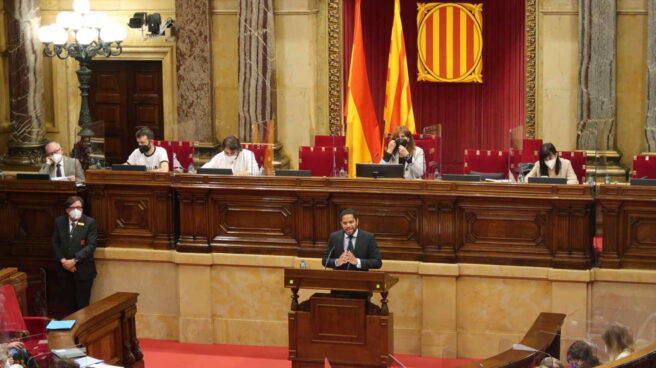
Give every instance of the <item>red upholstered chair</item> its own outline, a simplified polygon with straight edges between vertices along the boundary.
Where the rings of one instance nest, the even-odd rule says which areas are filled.
[[[541,146],[543,141],[540,139],[523,139],[521,154],[520,162],[527,162],[534,163],[539,160],[539,154]]]
[[[656,179],[656,155],[636,155],[634,157],[632,166],[633,170],[632,178],[639,178]]]
[[[0,336],[4,340],[18,338],[24,343],[27,350],[37,361],[41,367],[47,367],[49,355],[49,350],[47,344],[46,326],[50,320],[46,317],[23,317],[14,289],[10,284],[0,288],[0,322]]]
[[[262,168],[263,166],[265,154],[268,147],[268,145],[266,144],[243,143],[242,143],[242,148],[247,149],[253,152],[254,156],[259,168]]]
[[[319,147],[345,147],[345,136],[316,135],[315,137],[314,146]]]
[[[180,172],[187,172],[189,165],[193,162],[194,146],[194,142],[188,141],[175,141],[153,140],[153,144],[156,146],[162,147],[166,149],[169,160],[169,171],[171,172],[175,171]]]
[[[508,151],[492,150],[465,149],[464,160],[464,174],[470,174],[472,171],[482,173],[494,173],[503,174],[503,177],[506,177],[509,170]]]
[[[587,178],[586,168],[587,162],[587,155],[586,151],[560,151],[559,154],[560,157],[570,160],[575,173],[579,181],[579,184],[586,182]]]
[[[325,147],[301,146],[299,149],[299,170],[310,170],[313,176],[325,176],[327,177],[339,175],[340,170],[348,172],[348,149],[345,147]]]

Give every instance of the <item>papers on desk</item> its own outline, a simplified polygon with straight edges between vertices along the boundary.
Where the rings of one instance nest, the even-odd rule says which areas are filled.
[[[61,320],[59,321],[55,320],[51,320],[46,327],[47,330],[68,330],[72,328],[76,321],[74,320]]]
[[[98,364],[93,364],[88,367],[93,368],[122,368],[124,367],[112,365],[104,363],[96,363]]]
[[[86,348],[82,347],[81,348],[75,347],[71,347],[73,348],[55,349],[51,350],[57,357],[62,358],[73,358],[84,357],[86,354]]]
[[[69,181],[69,177],[65,176],[63,177],[51,177],[51,180],[56,181]]]
[[[89,356],[86,356],[75,359],[75,362],[81,367],[79,368],[91,367],[96,364],[103,363],[103,361]]]
[[[486,178],[485,181],[486,182],[507,183],[509,183],[512,181],[508,179],[496,179]]]

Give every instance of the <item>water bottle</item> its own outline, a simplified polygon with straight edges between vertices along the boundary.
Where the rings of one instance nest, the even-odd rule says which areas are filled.
[[[524,176],[523,171],[520,171],[519,174],[517,182],[519,183],[523,183],[525,179]]]
[[[305,261],[302,259],[300,262],[300,269],[308,269],[308,267]]]
[[[193,164],[193,162],[191,162],[188,167],[188,173],[192,174],[196,174],[196,170]]]
[[[610,184],[611,182],[609,174],[606,174],[605,179],[605,184]]]
[[[345,177],[347,176],[346,172],[343,167],[342,167],[339,172],[339,176],[341,177]]]

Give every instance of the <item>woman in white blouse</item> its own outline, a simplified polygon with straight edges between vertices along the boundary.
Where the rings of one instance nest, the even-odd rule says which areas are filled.
[[[404,164],[404,179],[422,179],[425,172],[425,157],[423,149],[416,146],[411,132],[404,126],[400,126],[395,129],[386,151],[380,162],[382,164]]]
[[[252,151],[242,148],[239,139],[234,136],[228,136],[222,142],[223,151],[216,155],[207,163],[202,166],[202,168],[232,169],[234,175],[250,175],[255,176],[259,175],[259,167]]]
[[[603,333],[602,338],[605,344],[607,352],[609,356],[609,362],[621,359],[633,353],[634,351],[634,344],[633,339],[627,327],[617,323],[611,323]]]

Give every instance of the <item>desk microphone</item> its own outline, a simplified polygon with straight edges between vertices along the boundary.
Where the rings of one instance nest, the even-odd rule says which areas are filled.
[[[333,246],[330,250],[326,258],[326,260],[324,266],[324,270],[328,269],[327,268],[327,265],[329,261],[333,251],[335,249],[335,245],[333,245]]]

